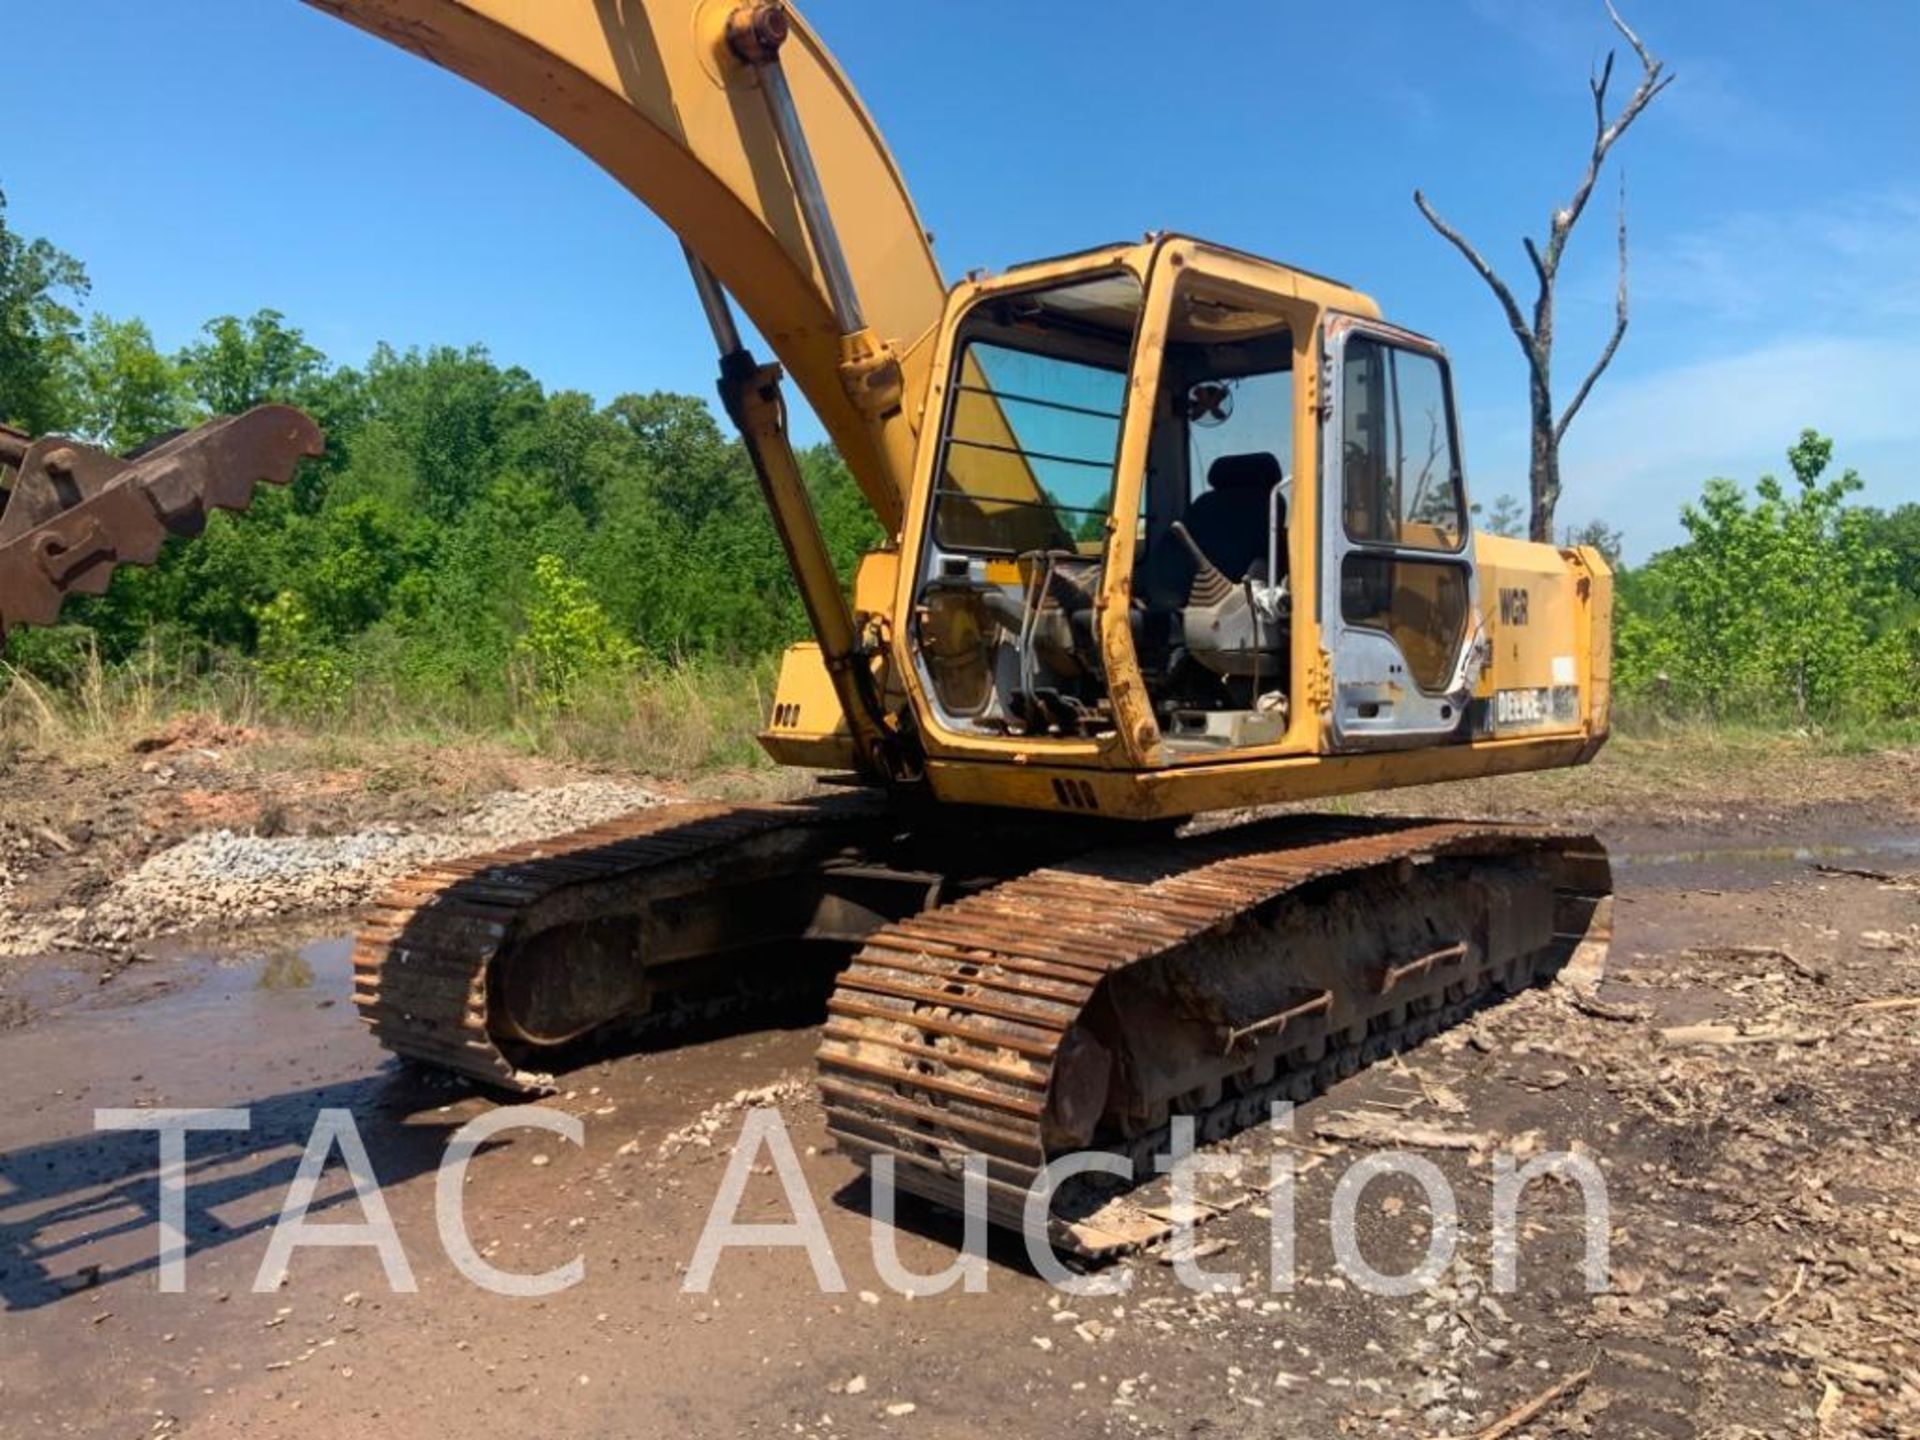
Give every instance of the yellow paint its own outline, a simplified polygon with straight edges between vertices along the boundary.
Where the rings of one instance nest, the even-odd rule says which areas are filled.
[[[565,136],[668,223],[727,287],[820,417],[889,537],[886,548],[866,557],[854,582],[853,622],[891,714],[880,728],[919,738],[933,794],[946,801],[1082,811],[1089,796],[1108,815],[1144,818],[1576,763],[1605,740],[1610,698],[1612,577],[1598,554],[1478,537],[1479,609],[1493,653],[1479,696],[1577,687],[1575,714],[1546,728],[1408,751],[1360,755],[1327,754],[1328,648],[1316,612],[1323,507],[1320,446],[1321,362],[1328,335],[1379,312],[1367,296],[1331,281],[1196,240],[1169,236],[1024,267],[1009,275],[946,287],[904,184],[874,123],[828,51],[796,14],[781,56],[867,325],[841,335],[753,71],[730,54],[723,34],[736,0],[308,0],[313,5],[471,80]],[[1133,274],[1146,289],[1121,441],[1114,514],[1138,515],[1163,346],[1183,287],[1247,298],[1286,320],[1296,346],[1289,558],[1295,593],[1290,728],[1274,745],[1219,755],[1168,757],[1148,702],[1126,618],[1137,535],[1131,522],[1110,528],[1096,612],[1116,726],[1098,739],[979,737],[943,731],[916,674],[909,606],[935,478],[938,424],[958,325],[982,298],[1116,270]],[[818,646],[786,653],[764,746],[781,763],[848,769],[857,749]],[[982,499],[1003,503],[1032,489],[1022,461],[976,478]],[[1499,612],[1502,589],[1527,592],[1525,624]],[[988,577],[1002,584],[1019,577],[1013,562],[993,562]],[[784,427],[769,421],[768,443],[786,446]]]
[[[757,739],[775,762],[796,767],[847,770],[855,768],[855,743],[817,645],[805,642],[788,648],[783,657],[769,724]]]

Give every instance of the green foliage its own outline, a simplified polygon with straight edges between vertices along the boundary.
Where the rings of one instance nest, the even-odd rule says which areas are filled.
[[[264,308],[244,322],[233,316],[219,317],[203,326],[203,339],[185,348],[179,358],[188,389],[208,413],[232,415],[267,402],[299,403],[307,386],[325,370],[325,358],[298,330],[285,326],[283,314]]]
[[[270,707],[338,715],[380,696],[438,714],[501,714],[522,693],[553,714],[618,691],[618,675],[649,655],[682,667],[750,664],[805,634],[805,618],[749,464],[703,401],[673,394],[624,394],[603,407],[579,392],[548,393],[526,370],[498,365],[482,348],[377,349],[362,370],[334,366],[278,311],[213,318],[179,354],[164,355],[141,322],[95,316],[83,332],[67,303],[85,292],[77,261],[0,230],[0,409],[37,431],[72,427],[122,451],[170,429],[273,400],[310,410],[328,434],[327,457],[303,467],[291,488],[262,491],[246,516],[216,514],[197,542],[170,547],[153,569],[123,572],[105,596],[72,602],[65,630],[12,636],[8,658],[62,684],[99,656],[109,666],[152,655],[155,636],[185,665],[224,672],[248,667]],[[801,457],[831,551],[845,574],[883,537],[839,457],[823,446]]]
[[[641,658],[640,648],[617,631],[587,582],[571,572],[562,557],[542,553],[533,564],[533,594],[527,607],[525,628],[515,643],[515,651],[531,663],[535,694],[543,707],[565,707],[584,680],[635,667]]]
[[[192,413],[184,398],[183,374],[178,364],[159,352],[146,325],[137,319],[118,323],[102,313],[91,318],[77,358],[77,425],[84,432],[115,452],[124,452],[187,423]]]
[[[0,191],[0,420],[35,434],[68,428],[73,422],[75,406],[74,364],[80,341],[78,316],[70,305],[86,295],[89,283],[81,263],[43,239],[28,239],[7,227],[5,194]]]
[[[1865,512],[1864,522],[1869,542],[1890,554],[1894,582],[1904,595],[1920,605],[1920,503],[1909,502],[1889,512],[1872,509]]]
[[[325,646],[319,626],[296,594],[285,592],[260,608],[257,665],[262,687],[269,699],[284,709],[303,714],[326,714],[338,711],[347,701],[352,681],[341,658]]]
[[[750,664],[805,634],[805,618],[749,464],[703,401],[673,394],[623,395],[602,408],[578,392],[547,393],[526,371],[496,364],[482,348],[377,349],[364,370],[332,367],[282,315],[266,309],[247,319],[217,317],[177,356],[162,355],[141,323],[96,317],[63,367],[73,423],[121,450],[169,428],[268,401],[294,402],[315,414],[329,434],[326,459],[304,467],[292,488],[263,491],[245,516],[215,515],[200,540],[169,548],[155,568],[122,573],[106,596],[71,603],[61,638],[25,631],[8,642],[10,659],[62,681],[95,645],[108,664],[128,662],[164,634],[169,654],[250,665],[268,705],[291,712],[338,714],[374,695],[443,714],[499,713],[522,693],[553,714],[616,691],[615,676],[651,655],[673,664]],[[801,456],[831,551],[845,574],[882,536],[848,471],[829,448]]]
[[[1912,715],[1920,689],[1920,642],[1896,581],[1895,553],[1876,536],[1872,514],[1847,502],[1863,485],[1853,470],[1827,480],[1832,442],[1808,429],[1788,452],[1793,482],[1762,476],[1751,497],[1731,480],[1709,480],[1699,501],[1682,508],[1688,540],[1622,579],[1617,637],[1617,675],[1623,692],[1723,717],[1789,715],[1799,723]]]

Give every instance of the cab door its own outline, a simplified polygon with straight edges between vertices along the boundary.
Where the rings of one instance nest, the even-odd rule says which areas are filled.
[[[1346,317],[1334,317],[1325,328],[1325,356],[1333,401],[1323,425],[1321,615],[1330,664],[1332,741],[1337,750],[1388,748],[1463,738],[1474,683],[1485,660],[1474,562],[1448,368],[1443,353],[1408,333]]]

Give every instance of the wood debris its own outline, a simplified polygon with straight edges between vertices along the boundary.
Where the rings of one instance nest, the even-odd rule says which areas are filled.
[[[1595,1365],[1589,1364],[1586,1368],[1571,1375],[1506,1414],[1492,1424],[1473,1434],[1470,1440],[1502,1440],[1528,1424],[1547,1410],[1577,1393],[1593,1376]]]
[[[1379,1112],[1363,1111],[1318,1121],[1312,1131],[1319,1138],[1363,1144],[1445,1150],[1484,1152],[1494,1148],[1497,1138],[1487,1132],[1458,1130],[1432,1124],[1401,1119]]]

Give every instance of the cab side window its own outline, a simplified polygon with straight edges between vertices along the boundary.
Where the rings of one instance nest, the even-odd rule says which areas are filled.
[[[1436,357],[1355,334],[1344,345],[1343,512],[1347,534],[1356,542],[1425,550],[1456,551],[1461,547],[1465,529],[1458,460],[1444,368]]]

